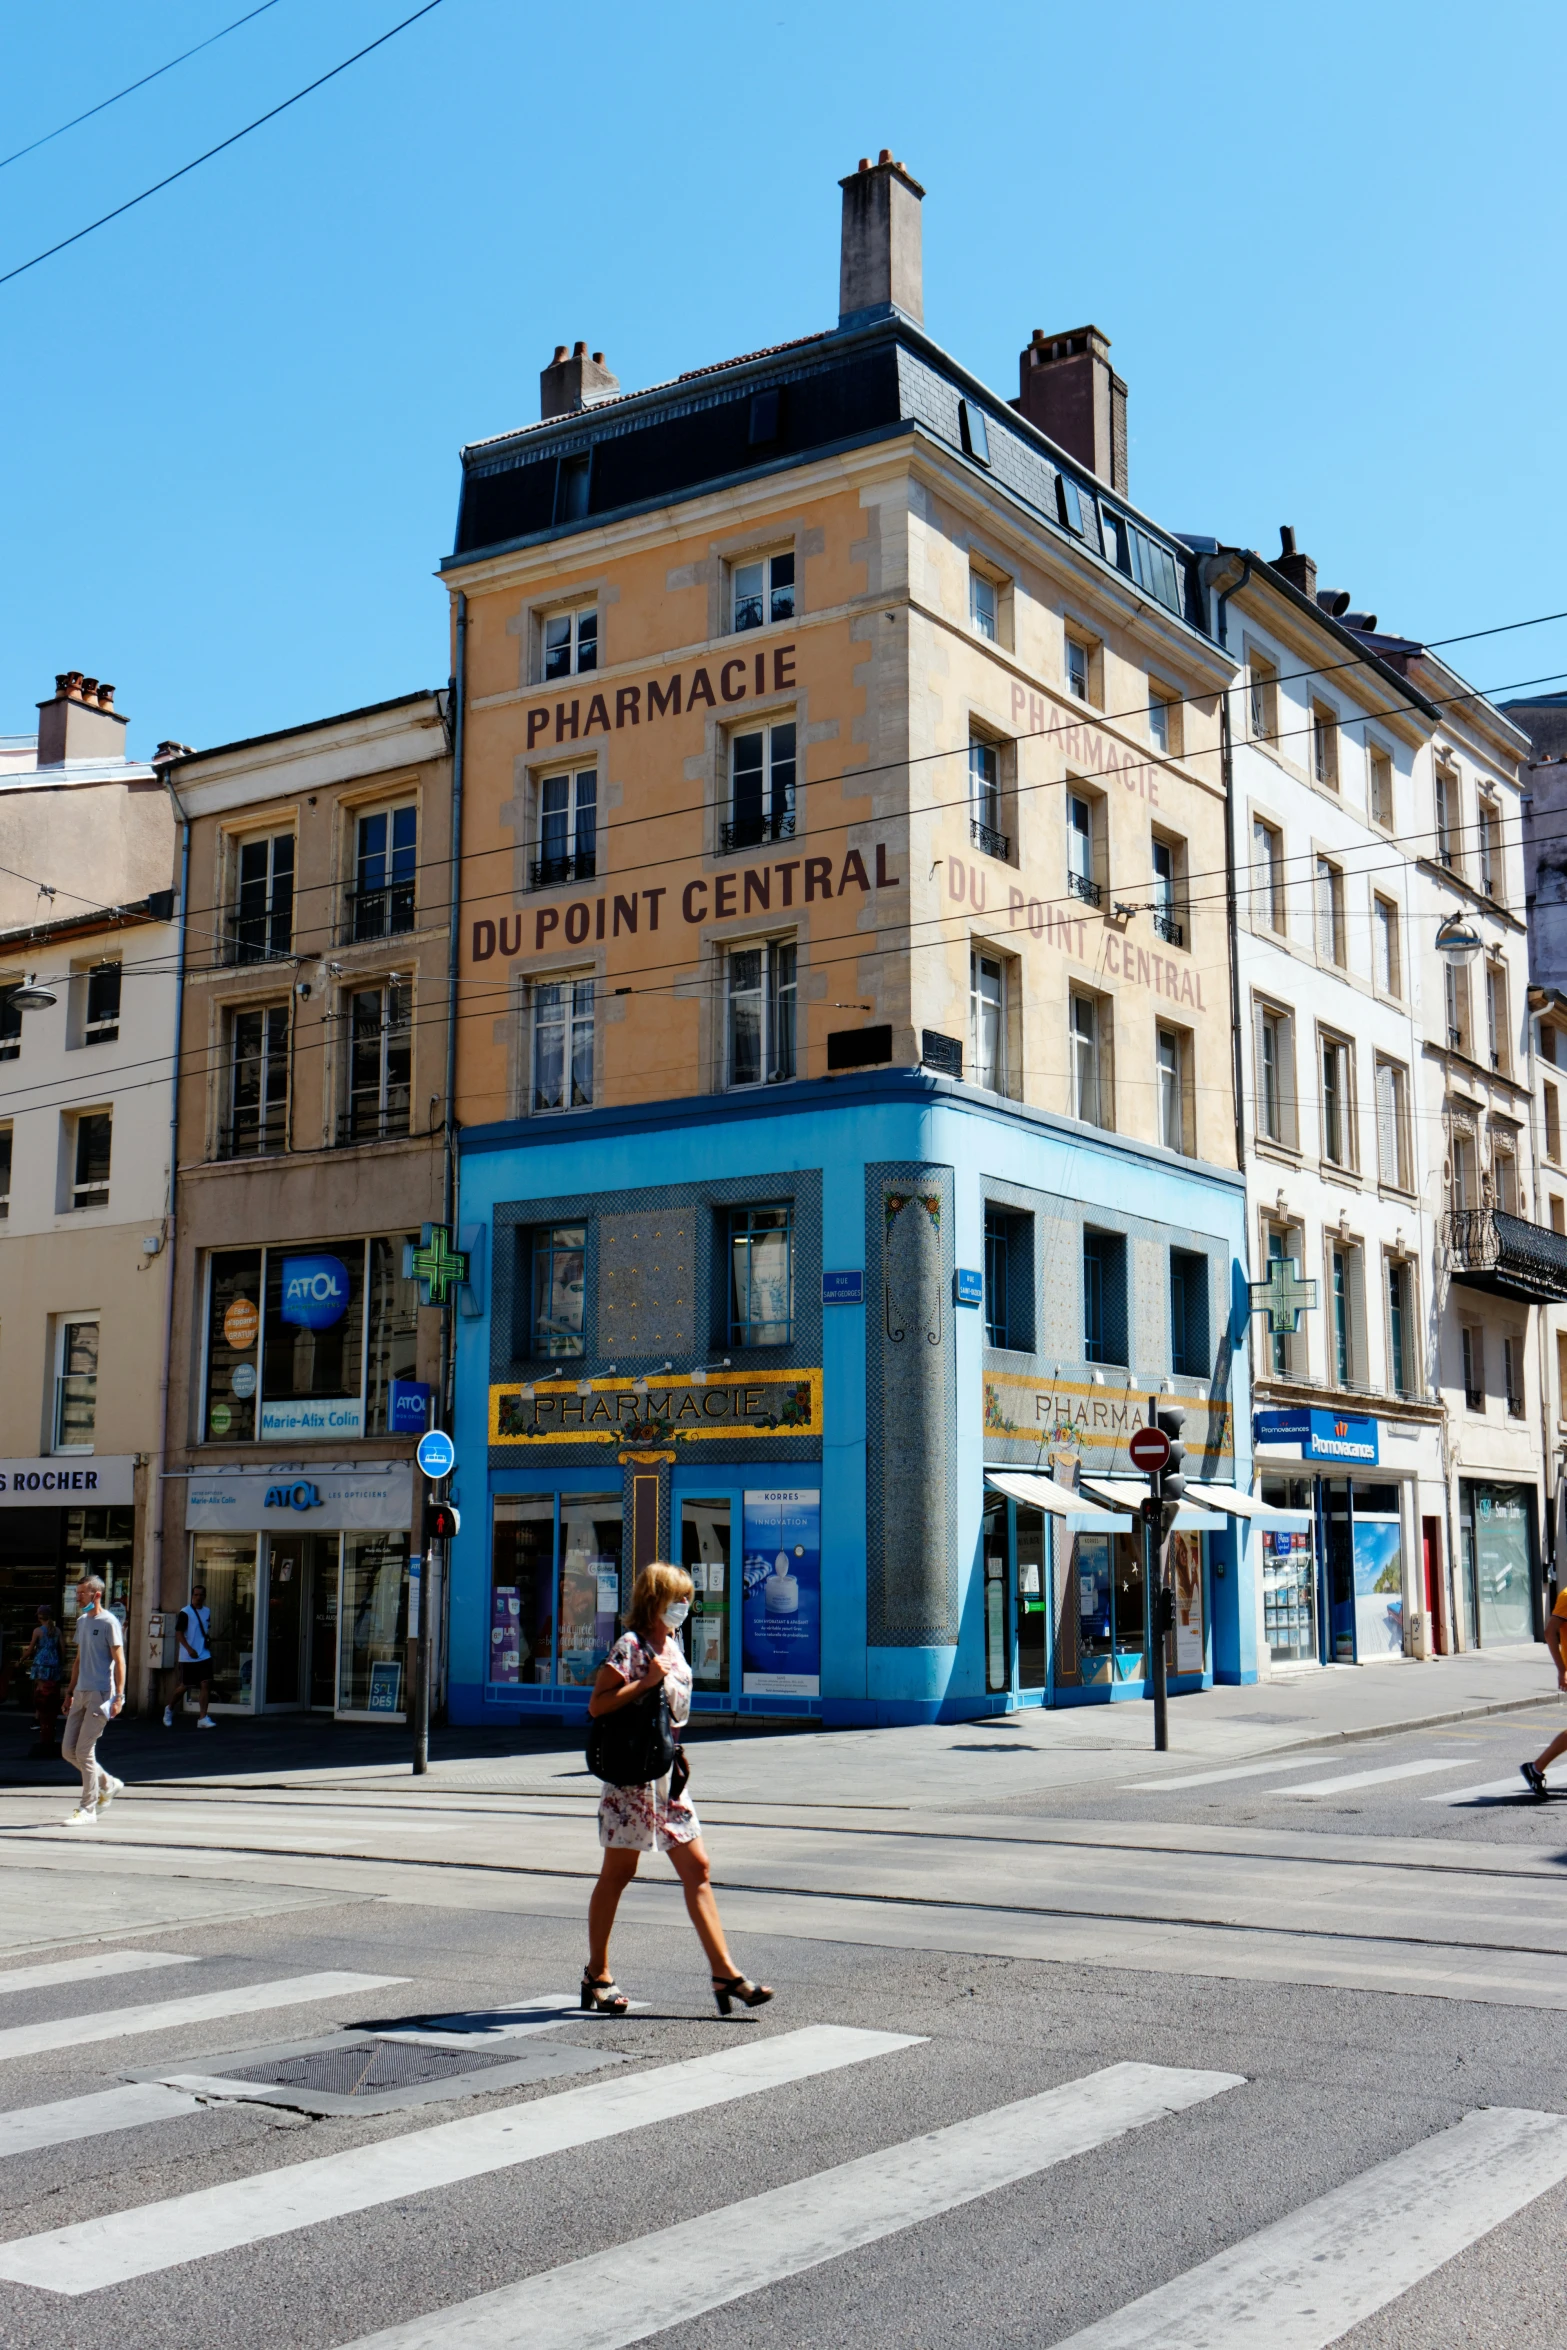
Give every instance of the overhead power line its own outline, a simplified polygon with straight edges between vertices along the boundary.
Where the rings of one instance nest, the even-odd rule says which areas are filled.
[[[181,179],[272,120],[382,46],[442,4],[442,0],[425,0],[425,5],[300,90],[197,157],[87,225],[6,272],[0,274],[0,287],[83,239]]]
[[[71,119],[0,159],[0,169],[4,169],[159,78],[198,53],[210,47],[277,4],[277,0],[261,0],[261,4],[212,35]]]

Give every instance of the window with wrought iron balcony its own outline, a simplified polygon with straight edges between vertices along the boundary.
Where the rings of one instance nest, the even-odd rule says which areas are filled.
[[[797,753],[795,722],[787,721],[737,733],[730,738],[730,814],[719,826],[721,854],[795,837]]]
[[[354,943],[383,938],[412,930],[415,923],[415,882],[417,862],[417,808],[411,804],[358,817],[354,879],[349,889],[349,936]]]
[[[545,777],[539,783],[538,854],[531,867],[532,887],[542,887],[594,879],[597,871],[596,844],[597,827],[596,766],[577,771]]]
[[[1010,857],[1010,837],[1001,829],[1002,793],[999,746],[974,736],[969,745],[970,817],[970,841],[984,853],[1004,862]]]
[[[1088,797],[1069,791],[1066,798],[1067,858],[1067,891],[1095,907],[1101,903],[1103,892],[1095,871],[1097,864],[1093,805]]]
[[[1184,946],[1184,927],[1177,914],[1178,870],[1180,851],[1176,842],[1155,836],[1152,843],[1153,895],[1152,923],[1155,934],[1169,944]]]

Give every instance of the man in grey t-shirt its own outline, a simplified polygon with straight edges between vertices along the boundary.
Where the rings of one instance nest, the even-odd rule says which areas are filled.
[[[107,1809],[124,1784],[96,1764],[95,1749],[99,1736],[123,1705],[125,1674],[124,1649],[119,1621],[104,1604],[105,1586],[100,1576],[84,1576],[77,1584],[76,1654],[69,1691],[69,1710],[61,1750],[62,1757],[80,1770],[82,1781],[81,1801],[67,1822],[74,1825],[92,1821]]]

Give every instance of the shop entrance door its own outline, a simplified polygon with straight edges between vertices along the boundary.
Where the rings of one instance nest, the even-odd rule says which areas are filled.
[[[260,1677],[263,1707],[268,1710],[335,1710],[339,1600],[339,1536],[290,1531],[267,1537],[266,1607],[261,1632],[264,1662]]]
[[[264,1706],[269,1709],[296,1709],[302,1704],[302,1637],[307,1620],[303,1602],[311,1538],[303,1533],[288,1533],[269,1536],[269,1553],[265,1639]]]
[[[1049,1576],[1045,1512],[1019,1502],[1015,1508],[1015,1575],[1018,1685],[1022,1692],[1045,1692],[1048,1674]]]
[[[1320,1488],[1325,1534],[1323,1548],[1327,1589],[1327,1626],[1328,1646],[1325,1662],[1353,1663],[1357,1660],[1354,1555],[1350,1489],[1349,1481],[1323,1479]]]
[[[682,1636],[692,1671],[693,1693],[712,1698],[725,1698],[731,1694],[734,1495],[682,1497],[679,1504],[681,1563],[693,1581],[693,1598]]]
[[[1430,1643],[1434,1654],[1447,1654],[1444,1613],[1441,1603],[1441,1568],[1440,1523],[1436,1517],[1422,1518],[1422,1546],[1425,1604],[1430,1630]]]

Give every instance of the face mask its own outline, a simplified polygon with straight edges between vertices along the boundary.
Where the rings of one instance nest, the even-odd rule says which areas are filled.
[[[677,1630],[685,1621],[689,1613],[689,1603],[683,1600],[669,1603],[662,1612],[665,1623],[671,1630]]]

